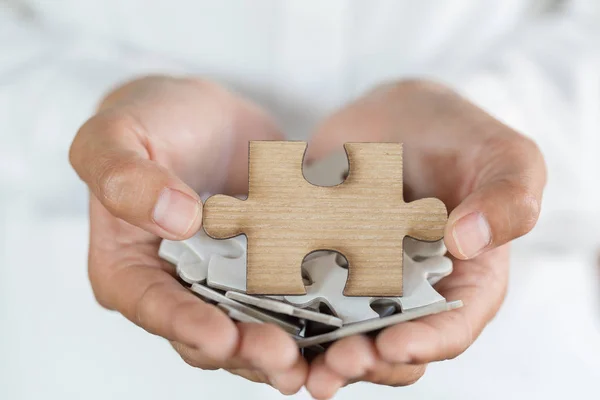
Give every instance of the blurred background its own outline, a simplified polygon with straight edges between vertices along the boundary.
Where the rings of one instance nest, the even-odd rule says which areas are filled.
[[[67,164],[68,146],[79,126],[90,116],[102,95],[118,83],[147,73],[194,74],[220,81],[260,103],[276,116],[290,138],[303,138],[319,119],[380,81],[406,76],[429,76],[448,83],[499,118],[536,139],[547,159],[550,177],[540,223],[530,235],[514,243],[510,290],[503,308],[475,344],[458,359],[431,365],[424,378],[411,387],[394,389],[359,383],[340,391],[338,399],[382,398],[472,399],[597,398],[600,375],[600,295],[598,186],[600,129],[600,6],[597,1],[380,1],[232,1],[0,0],[0,399],[89,399],[240,398],[255,399],[280,398],[275,390],[251,383],[225,373],[195,370],[183,363],[165,340],[150,335],[95,302],[87,277],[87,190]],[[309,398],[303,391],[296,398]]]

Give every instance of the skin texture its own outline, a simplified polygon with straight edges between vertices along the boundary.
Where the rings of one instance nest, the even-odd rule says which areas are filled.
[[[156,256],[160,238],[185,239],[201,229],[201,206],[198,193],[243,194],[247,189],[247,145],[249,140],[281,140],[283,135],[269,116],[253,104],[215,84],[194,78],[147,77],[126,84],[107,95],[98,111],[77,133],[70,151],[70,163],[90,189],[90,229],[89,276],[95,296],[102,306],[119,312],[150,333],[165,337],[186,363],[202,369],[225,369],[252,381],[268,383],[285,394],[293,394],[304,385],[315,398],[331,398],[340,387],[359,381],[396,386],[411,385],[422,376],[428,363],[455,357],[469,347],[500,307],[507,289],[509,241],[528,232],[535,225],[539,212],[546,173],[543,159],[535,144],[441,85],[423,81],[407,81],[384,84],[330,116],[317,128],[309,144],[307,158],[313,161],[341,148],[344,142],[389,141],[404,142],[406,200],[433,196],[442,199],[451,211],[444,241],[455,260],[455,273],[439,282],[436,288],[449,300],[463,299],[465,307],[385,329],[374,340],[363,336],[344,338],[308,366],[287,334],[273,325],[235,324],[223,312],[192,295],[176,281],[174,267]]]

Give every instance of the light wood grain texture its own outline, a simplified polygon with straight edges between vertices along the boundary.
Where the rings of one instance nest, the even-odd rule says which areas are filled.
[[[348,156],[349,174],[344,183],[331,187],[314,186],[305,180],[302,171],[302,163],[307,144],[303,142],[258,141],[249,143],[249,193],[247,201],[221,195],[212,196],[206,201],[203,211],[203,226],[209,236],[223,240],[244,233],[247,237],[247,294],[286,295],[305,294],[305,289],[301,275],[301,262],[306,255],[317,250],[332,250],[342,253],[349,261],[349,276],[343,293],[348,296],[402,296],[402,244],[405,236],[427,241],[442,239],[447,217],[446,207],[440,200],[431,198],[405,203],[403,197],[402,164],[402,145],[397,143],[347,143],[344,147]]]

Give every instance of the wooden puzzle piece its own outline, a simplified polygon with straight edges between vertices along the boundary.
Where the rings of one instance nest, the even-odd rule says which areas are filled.
[[[207,285],[211,287],[226,291],[233,291],[246,293],[246,251],[247,245],[245,235],[235,237],[243,248],[243,254],[238,258],[231,257],[226,258],[216,255],[211,258],[208,266]],[[337,152],[311,164],[304,168],[304,176],[312,184],[324,186],[333,186],[342,183],[348,170],[348,162],[345,152]],[[331,253],[324,251],[316,251],[305,256],[304,262]],[[271,298],[282,298],[277,296],[271,296]]]
[[[378,319],[373,319],[348,325],[328,333],[299,339],[295,341],[300,348],[331,342],[346,337],[380,330],[384,328],[404,322],[447,311],[462,307],[462,302],[460,301],[442,302],[436,303],[420,308]]]
[[[212,256],[208,264],[207,285],[224,291],[229,291],[246,292],[246,257],[235,258],[226,258],[218,256]]]
[[[438,240],[442,238],[447,216],[446,208],[440,200],[428,198],[407,203],[403,200],[402,161],[402,145],[397,143],[348,143],[344,146],[349,161],[349,175],[342,184],[332,187],[313,186],[303,178],[302,166],[306,142],[271,142],[250,142],[249,159],[249,193],[246,201],[223,195],[211,196],[204,205],[203,226],[210,237],[224,239],[243,234],[247,235],[247,294],[305,294],[301,273],[301,263],[306,255],[317,250],[330,250],[340,252],[349,261],[349,274],[343,293],[348,296],[402,296],[402,243],[405,236],[428,241]]]

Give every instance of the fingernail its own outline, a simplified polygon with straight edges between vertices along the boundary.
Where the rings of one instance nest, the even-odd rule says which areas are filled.
[[[477,255],[486,247],[491,243],[491,233],[489,225],[484,215],[478,212],[474,212],[465,216],[458,220],[454,226],[452,234],[459,251],[464,258],[471,258]]]
[[[164,188],[160,193],[153,211],[153,221],[165,230],[178,236],[182,236],[186,234],[195,222],[201,210],[201,206],[199,201],[180,191],[168,188]]]

